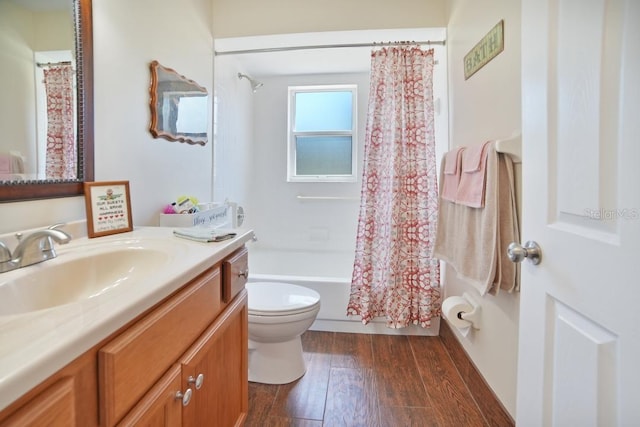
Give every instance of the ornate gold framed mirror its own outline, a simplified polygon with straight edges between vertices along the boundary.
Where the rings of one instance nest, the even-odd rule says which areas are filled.
[[[151,76],[150,95],[150,102],[151,118],[150,131],[154,138],[162,138],[172,141],[178,141],[193,144],[205,145],[208,140],[207,132],[208,128],[208,94],[206,89],[195,82],[179,74],[175,70],[162,66],[156,60],[150,63]]]

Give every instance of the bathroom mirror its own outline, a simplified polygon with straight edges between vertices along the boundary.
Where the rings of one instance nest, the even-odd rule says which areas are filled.
[[[172,141],[178,141],[193,144],[205,145],[207,141],[208,115],[208,94],[206,89],[195,82],[179,74],[174,70],[160,65],[156,60],[150,64],[151,75],[150,98],[151,119],[150,132],[156,138],[162,138]]]
[[[0,109],[0,202],[73,196],[83,194],[83,182],[94,180],[93,115],[93,78],[92,5],[91,0],[1,0],[0,5],[0,57],[3,69],[0,85],[3,94]],[[73,119],[65,121],[67,147],[75,150],[68,174],[48,176],[43,166],[49,133],[47,99],[40,108],[36,105],[37,87],[42,81],[43,70],[58,66],[57,53],[68,55],[61,63],[69,64],[71,69],[71,96],[64,101],[67,116]]]

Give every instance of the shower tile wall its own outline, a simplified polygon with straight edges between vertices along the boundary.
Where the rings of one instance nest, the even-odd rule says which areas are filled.
[[[218,57],[215,64],[214,124],[215,170],[214,196],[217,201],[229,199],[244,205],[246,212],[246,225],[254,229],[258,237],[257,248],[298,249],[328,251],[353,252],[359,205],[360,183],[286,183],[287,137],[287,85],[347,83],[358,83],[359,135],[359,159],[361,159],[368,93],[368,74],[354,74],[323,76],[269,77],[256,75],[265,85],[253,94],[249,86],[237,78],[237,72],[242,72],[237,61],[230,57]],[[331,201],[301,201],[295,197],[299,195],[346,196],[353,200]],[[356,175],[361,176],[361,168]]]

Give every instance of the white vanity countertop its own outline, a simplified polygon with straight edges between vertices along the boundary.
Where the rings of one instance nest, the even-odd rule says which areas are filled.
[[[142,313],[155,305],[204,271],[210,266],[226,257],[253,237],[253,231],[238,229],[236,238],[214,243],[200,243],[173,236],[173,227],[141,227],[129,232],[91,239],[84,237],[72,240],[68,245],[57,246],[58,258],[25,268],[47,268],[47,263],[64,262],[65,256],[70,257],[84,246],[91,247],[98,245],[134,245],[138,242],[161,241],[164,246],[175,247],[166,267],[152,272],[141,281],[121,284],[99,296],[78,302],[24,314],[0,316],[0,411],[12,402]],[[1,281],[4,275],[14,272],[0,274]]]

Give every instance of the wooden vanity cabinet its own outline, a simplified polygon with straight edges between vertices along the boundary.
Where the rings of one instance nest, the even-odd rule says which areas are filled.
[[[98,351],[99,377],[100,415],[101,425],[113,426],[126,415],[145,394],[196,340],[220,312],[221,286],[220,268],[216,266],[201,275],[176,294],[122,332]]]
[[[227,276],[239,269],[234,263],[246,263],[246,251],[243,247],[230,256],[111,341],[99,351],[99,376],[102,426],[118,425],[185,426],[199,427],[203,426],[230,427],[243,425],[248,409],[248,320],[247,295],[244,285],[246,274],[236,274],[231,278]],[[225,281],[232,283],[225,295],[222,285]],[[230,261],[229,268],[221,267]],[[222,303],[226,295],[229,303]],[[246,266],[239,266],[246,272]]]
[[[246,282],[246,249],[242,248],[207,270],[157,306],[72,362],[29,392],[0,413],[0,427],[51,426],[55,427],[92,426],[201,426],[224,427],[243,426],[248,410],[248,317]]]
[[[28,392],[16,401],[0,412],[0,427],[59,427],[98,426],[97,367],[96,348],[79,357],[46,380]]]
[[[228,307],[181,358],[163,377],[136,405],[117,425],[122,426],[191,426],[195,427],[212,426],[242,426],[248,412],[248,381],[246,341],[247,303],[246,291],[242,291]],[[190,397],[183,402],[184,395],[188,393]]]

